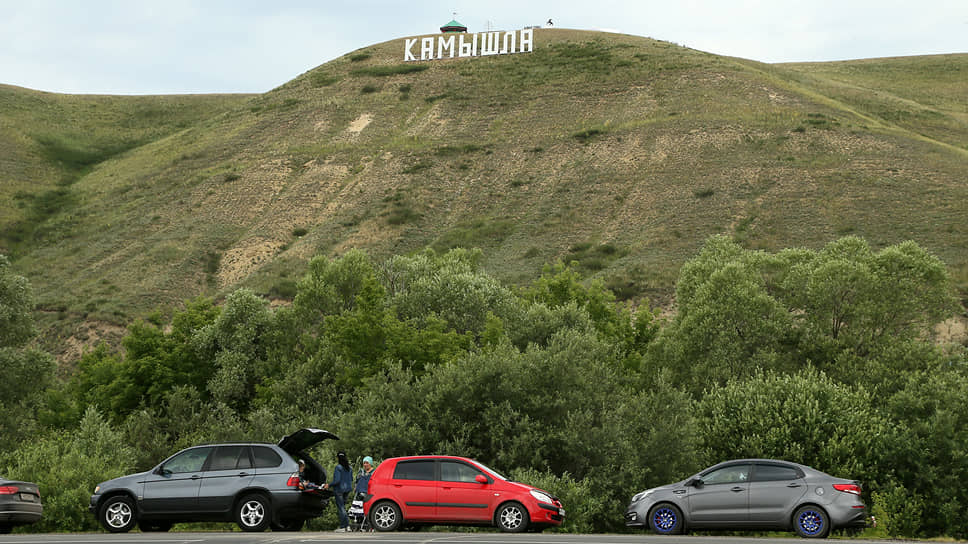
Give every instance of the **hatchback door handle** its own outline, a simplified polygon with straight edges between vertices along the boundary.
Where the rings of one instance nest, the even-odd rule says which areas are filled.
[[[737,486],[732,488],[731,487],[731,491],[736,492],[740,492],[744,491],[744,488],[742,487]]]

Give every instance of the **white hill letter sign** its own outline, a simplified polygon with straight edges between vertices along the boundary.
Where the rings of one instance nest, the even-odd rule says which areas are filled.
[[[430,60],[459,57],[470,57],[530,52],[533,52],[533,29],[524,29],[519,31],[505,31],[468,34],[462,33],[419,38],[405,39],[405,48],[404,61]],[[419,40],[419,51],[414,50]]]

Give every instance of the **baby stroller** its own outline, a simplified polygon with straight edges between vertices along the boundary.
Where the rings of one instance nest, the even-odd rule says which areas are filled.
[[[353,498],[352,502],[347,510],[347,514],[350,519],[350,529],[353,531],[371,531],[368,520],[364,514],[363,502],[364,500],[364,493],[356,493]]]

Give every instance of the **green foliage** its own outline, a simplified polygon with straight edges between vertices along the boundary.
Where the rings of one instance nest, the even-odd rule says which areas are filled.
[[[316,88],[329,86],[334,84],[339,81],[339,78],[322,71],[317,71],[310,73],[309,79],[311,86]]]
[[[921,518],[924,508],[924,501],[916,494],[910,492],[899,486],[893,486],[887,490],[873,493],[873,504],[872,511],[878,521],[878,525],[883,525],[883,531],[891,538],[912,538],[918,535],[921,523]]]
[[[379,66],[374,66],[352,70],[350,73],[355,76],[368,76],[385,77],[421,72],[429,68],[428,64],[399,64],[401,65]]]
[[[652,335],[646,321],[640,323],[641,329],[633,329],[633,321],[628,310],[616,303],[614,294],[605,288],[601,280],[594,280],[587,286],[583,285],[581,276],[574,268],[559,262],[552,266],[545,266],[541,277],[522,293],[526,299],[553,308],[557,308],[573,303],[586,312],[595,328],[602,334],[615,340],[625,340],[629,342],[628,347],[641,346],[645,338],[636,337],[636,330],[648,335]],[[652,320],[649,312],[638,316],[645,320]]]
[[[211,354],[200,352],[194,342],[203,342],[199,335],[213,325],[220,312],[210,299],[197,299],[188,303],[185,310],[173,317],[169,332],[157,325],[138,321],[129,327],[127,336],[123,339],[124,355],[113,353],[103,344],[83,355],[78,365],[78,371],[70,387],[76,407],[100,404],[116,422],[137,409],[160,406],[168,391],[177,386],[189,385],[202,390],[216,370]]]
[[[932,326],[951,314],[954,306],[950,282],[942,262],[911,242],[889,247],[875,254],[864,240],[850,236],[831,243],[820,251],[788,250],[775,255],[744,249],[724,236],[710,238],[698,256],[683,266],[677,288],[678,313],[652,348],[649,359],[654,364],[670,368],[691,383],[708,385],[722,383],[733,377],[748,377],[761,368],[788,372],[809,362],[846,383],[879,383],[907,369],[897,368],[888,376],[871,372],[872,362],[893,366],[899,353],[915,354],[920,339]],[[938,354],[924,353],[917,357],[905,357],[905,364],[924,368]]]
[[[514,232],[514,225],[511,221],[493,218],[482,218],[461,222],[442,234],[430,245],[435,251],[444,252],[454,248],[463,248],[467,249],[500,243]]]
[[[513,293],[490,276],[479,269],[480,251],[456,249],[440,255],[431,250],[409,257],[395,256],[387,262],[384,271],[384,276],[391,303],[402,320],[416,320],[419,324],[431,316],[441,320],[458,333],[471,333],[478,334],[483,330],[489,312],[501,318],[515,315],[517,309]]]
[[[33,297],[31,288],[26,278],[11,273],[9,259],[0,253],[0,348],[23,346],[35,333],[33,318],[31,314],[33,307]]]

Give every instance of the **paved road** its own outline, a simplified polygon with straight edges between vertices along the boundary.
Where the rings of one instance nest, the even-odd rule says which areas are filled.
[[[293,533],[272,532],[260,533],[224,532],[198,533],[145,533],[135,532],[124,534],[95,533],[81,534],[13,535],[0,536],[0,544],[87,544],[98,543],[121,544],[263,544],[278,543],[295,544],[302,543],[355,544],[738,544],[749,542],[760,544],[788,544],[807,541],[795,538],[763,538],[700,536],[661,536],[648,534],[618,535],[525,534],[519,535],[494,532],[467,533],[419,532],[384,533],[342,533],[304,531]],[[877,541],[849,540],[850,544],[863,544]]]

